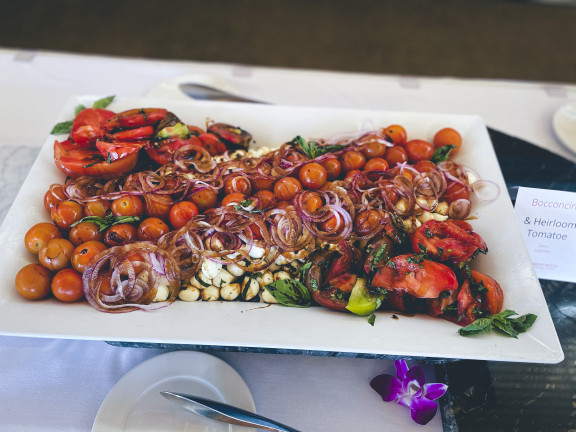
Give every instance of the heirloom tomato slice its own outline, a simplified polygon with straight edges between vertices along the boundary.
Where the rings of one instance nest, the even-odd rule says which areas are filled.
[[[114,161],[107,161],[98,150],[87,149],[83,148],[68,140],[61,142],[55,140],[54,147],[54,158],[57,168],[66,175],[74,178],[86,175],[89,176],[112,177],[128,173],[134,169],[138,160],[138,152],[134,152],[127,155]]]
[[[169,138],[151,142],[146,147],[146,151],[149,157],[157,163],[161,165],[165,165],[173,162],[176,151],[182,147],[188,145],[194,145],[199,147],[203,147],[202,143],[196,136],[192,136],[189,138]]]
[[[432,261],[423,259],[411,254],[407,254],[397,256],[391,259],[384,265],[378,268],[373,278],[372,283],[373,286],[387,289],[387,290],[403,292],[417,298],[438,298],[445,291],[450,291],[458,289],[458,283],[454,272],[448,267],[442,264]]]
[[[109,119],[115,116],[114,112],[108,110],[96,108],[86,108],[78,113],[73,122],[71,133],[71,140],[81,146],[88,146],[94,143],[99,138],[103,137],[105,132],[103,126]]]
[[[501,312],[503,305],[503,292],[498,282],[491,277],[475,270],[471,270],[469,279],[465,280],[461,287],[457,298],[458,304],[458,324],[465,326],[471,323],[481,316],[487,315],[488,316]]]
[[[109,142],[98,140],[96,144],[97,149],[107,162],[117,161],[139,151],[145,144],[141,142]]]

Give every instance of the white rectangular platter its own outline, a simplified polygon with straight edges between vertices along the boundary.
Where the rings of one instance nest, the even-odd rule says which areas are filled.
[[[562,361],[564,356],[538,280],[526,249],[487,130],[481,118],[471,116],[278,106],[208,102],[137,99],[119,99],[109,107],[116,112],[137,107],[166,107],[188,124],[204,126],[208,119],[233,124],[251,132],[258,146],[276,147],[298,135],[308,139],[329,137],[339,133],[400,124],[406,128],[409,138],[431,139],[436,131],[444,127],[453,127],[462,133],[464,144],[456,160],[472,168],[483,178],[496,182],[502,190],[497,200],[489,203],[476,202],[472,224],[488,245],[489,253],[476,258],[473,267],[497,279],[505,292],[504,308],[515,310],[518,314],[533,313],[539,316],[533,327],[517,339],[491,334],[467,338],[458,335],[458,325],[423,315],[392,318],[392,312],[379,312],[373,327],[364,318],[317,307],[305,309],[237,302],[177,302],[169,307],[151,312],[135,312],[123,314],[105,314],[92,309],[87,303],[65,304],[52,299],[34,302],[19,297],[14,286],[14,278],[18,270],[35,259],[23,246],[25,232],[36,223],[50,219],[43,207],[43,195],[51,183],[63,183],[65,177],[54,167],[52,149],[54,137],[49,137],[41,151],[4,222],[0,232],[0,240],[5,252],[0,264],[0,334],[114,341],[298,350],[459,359],[479,359],[518,362],[555,363]],[[70,100],[58,121],[71,119],[77,103],[89,103],[84,98]]]

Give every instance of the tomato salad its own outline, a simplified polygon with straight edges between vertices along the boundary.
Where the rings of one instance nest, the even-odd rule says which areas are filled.
[[[205,128],[184,124],[175,114],[159,108],[141,108],[118,113],[99,108],[85,108],[77,114],[67,140],[54,142],[54,162],[67,180],[49,187],[43,202],[51,221],[37,224],[29,230],[24,241],[28,250],[38,256],[38,262],[22,268],[16,277],[17,292],[33,301],[52,296],[67,303],[85,298],[92,307],[104,312],[122,312],[163,307],[178,299],[185,301],[258,301],[301,307],[315,305],[372,317],[376,309],[424,313],[465,326],[482,317],[501,312],[504,293],[496,280],[471,268],[477,254],[487,254],[487,246],[470,224],[472,204],[471,197],[481,180],[473,180],[468,169],[451,160],[463,144],[461,135],[451,127],[439,130],[431,141],[410,138],[402,125],[391,125],[345,138],[307,140],[298,136],[274,149],[250,149],[251,133],[229,124],[209,122]]]

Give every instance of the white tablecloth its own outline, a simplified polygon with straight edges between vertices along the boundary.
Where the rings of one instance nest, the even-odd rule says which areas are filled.
[[[69,97],[77,95],[166,96],[174,91],[173,83],[183,76],[241,94],[278,104],[370,108],[390,110],[480,114],[488,125],[527,140],[576,161],[576,157],[554,137],[550,121],[554,110],[576,96],[575,86],[555,84],[438,79],[262,68],[238,65],[159,61],[0,50],[0,141],[2,200],[0,215],[2,219],[30,165],[53,125],[59,111]],[[0,336],[0,431],[89,430],[101,403],[114,384],[134,366],[163,351],[158,349],[120,348],[97,341],[58,340]],[[305,431],[328,431],[442,430],[440,415],[424,428],[413,423],[406,408],[393,404],[385,404],[369,386],[370,379],[381,372],[393,373],[392,361],[265,354],[215,352],[217,356],[228,362],[244,377],[253,394],[258,411]],[[427,368],[428,377],[433,379],[433,369]]]

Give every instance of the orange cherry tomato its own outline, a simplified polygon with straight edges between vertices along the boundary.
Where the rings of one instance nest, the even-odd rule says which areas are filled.
[[[464,185],[458,182],[450,181],[448,184],[445,192],[441,199],[449,204],[459,199],[470,199],[470,190]]]
[[[351,170],[346,174],[345,179],[346,180],[352,179],[355,175],[361,172],[360,170]]]
[[[399,146],[394,146],[388,148],[384,157],[388,162],[391,167],[395,167],[397,165],[408,161],[408,155],[406,151],[403,147]]]
[[[100,200],[91,201],[86,203],[84,209],[86,216],[93,216],[104,217],[110,212],[111,208],[111,202],[108,200],[98,199]]]
[[[407,134],[405,129],[403,126],[394,124],[380,130],[380,133],[384,135],[393,143],[399,145],[404,145],[407,141]]]
[[[81,222],[73,227],[70,231],[68,237],[71,242],[76,246],[91,240],[103,241],[104,235],[97,224],[90,222]]]
[[[322,230],[330,234],[339,234],[343,231],[344,227],[344,222],[341,217],[332,216],[327,220],[320,224]]]
[[[344,172],[347,173],[353,170],[361,170],[364,166],[366,162],[366,158],[361,152],[354,150],[350,150],[343,153],[340,157],[342,167]]]
[[[83,273],[85,268],[89,263],[93,257],[108,247],[105,244],[99,241],[94,240],[90,240],[77,246],[74,250],[72,254],[71,261],[72,266],[78,273]]]
[[[52,220],[56,226],[63,230],[68,230],[72,224],[73,224],[83,218],[83,207],[78,202],[66,200],[60,202],[51,210],[51,216]]]
[[[319,162],[323,166],[327,173],[327,181],[333,181],[339,178],[342,172],[342,167],[340,162],[337,157],[330,157]]]
[[[437,168],[436,164],[428,160],[424,160],[416,163],[412,166],[420,173],[430,172],[436,170]]]
[[[305,165],[300,169],[299,176],[300,181],[303,187],[313,190],[319,189],[326,183],[327,179],[327,172],[325,168],[319,163],[312,162]]]
[[[313,214],[315,212],[324,205],[322,197],[316,192],[306,191],[304,196],[301,198],[304,204],[304,208],[309,214]]]
[[[111,207],[112,214],[115,216],[141,216],[144,211],[144,205],[143,201],[139,196],[133,195],[127,195],[116,199],[112,202]]]
[[[135,242],[137,238],[137,228],[132,225],[126,223],[124,224],[119,224],[111,226],[106,232],[104,238],[105,244],[111,247],[114,246],[120,246],[126,244]]]
[[[422,140],[410,140],[406,145],[406,149],[408,156],[408,158],[411,163],[415,163],[424,160],[430,160],[433,155],[435,150],[434,146],[430,143],[426,141]]]
[[[55,238],[62,238],[63,236],[60,230],[54,224],[43,222],[35,225],[29,229],[25,236],[24,240],[27,250],[37,255],[43,247],[44,248],[49,241]]]
[[[357,234],[364,236],[375,231],[382,223],[382,218],[378,211],[372,209],[368,209],[358,213],[354,221],[354,228]]]
[[[227,195],[233,193],[240,193],[249,196],[252,191],[252,186],[250,180],[243,176],[239,175],[235,175],[225,181],[224,186],[224,190]]]
[[[272,191],[274,186],[275,180],[273,177],[259,176],[255,176],[250,179],[252,188],[252,192],[255,193],[259,191],[264,190]]]
[[[144,212],[147,217],[155,217],[160,218],[167,221],[169,220],[169,214],[174,202],[170,195],[162,194],[150,194],[145,197]]]
[[[39,252],[39,262],[45,267],[53,271],[57,271],[70,266],[71,262],[71,257],[74,250],[74,245],[69,240],[62,238],[56,238],[49,241]]]
[[[387,147],[386,142],[387,140],[385,136],[379,133],[369,133],[357,140],[357,145],[359,146],[360,150],[367,159],[378,158],[383,157],[386,151]]]
[[[244,194],[238,193],[231,193],[233,194],[226,195],[222,201],[221,206],[233,205],[238,204],[246,200],[247,198]]]
[[[205,188],[191,195],[188,199],[195,204],[202,213],[209,209],[217,207],[218,199],[217,193],[213,189],[209,188]]]
[[[295,197],[297,193],[302,191],[303,189],[302,185],[299,180],[293,177],[285,177],[276,181],[274,188],[274,192],[276,196],[279,201],[291,201]]]
[[[462,142],[462,138],[459,132],[452,128],[445,128],[438,131],[435,135],[433,139],[433,144],[435,148],[438,148],[447,145],[454,145],[455,147],[452,151],[451,155],[455,153],[461,148]]]
[[[258,200],[257,207],[262,210],[273,208],[276,204],[278,200],[273,192],[269,190],[260,190],[254,194],[254,198]]]
[[[173,206],[170,211],[169,218],[171,224],[175,229],[179,229],[185,225],[191,218],[199,214],[198,207],[193,202],[189,201],[181,201]]]
[[[64,192],[63,186],[59,184],[52,184],[49,189],[44,196],[44,206],[46,210],[50,213],[53,208],[60,202],[66,200],[67,198]]]
[[[61,301],[70,303],[78,301],[85,297],[83,289],[82,276],[74,270],[70,268],[59,271],[54,276],[51,283],[51,290],[54,296]]]
[[[384,171],[388,170],[389,166],[387,161],[385,159],[381,158],[374,158],[367,161],[364,167],[364,171],[366,172],[373,171]]]
[[[162,219],[155,217],[151,217],[143,220],[140,224],[138,228],[138,239],[144,241],[156,241],[166,233],[170,232],[170,229],[166,223]]]
[[[29,300],[39,300],[47,297],[50,293],[50,286],[52,277],[52,273],[46,268],[39,264],[28,264],[18,272],[15,278],[15,283],[17,291],[21,296]]]

